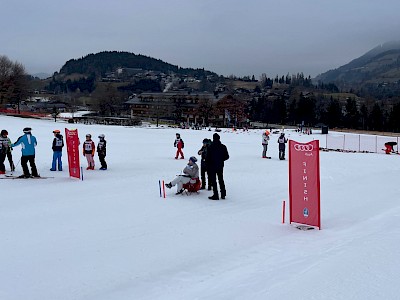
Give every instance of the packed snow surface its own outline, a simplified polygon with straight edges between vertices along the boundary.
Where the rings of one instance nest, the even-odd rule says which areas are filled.
[[[210,191],[189,195],[175,195],[175,189],[166,189],[166,198],[160,197],[159,180],[171,181],[185,166],[189,157],[196,156],[204,138],[212,138],[213,131],[147,127],[126,127],[61,123],[48,120],[37,120],[0,116],[1,129],[7,129],[14,143],[25,127],[31,127],[37,139],[36,162],[41,176],[55,176],[49,179],[0,180],[0,299],[8,300],[135,299],[358,299],[399,299],[400,246],[399,221],[400,214],[399,189],[400,155],[359,153],[320,152],[321,194],[321,230],[300,231],[287,223],[282,225],[282,200],[288,202],[288,161],[278,160],[277,134],[272,134],[268,151],[272,159],[262,159],[261,130],[242,131],[222,130],[220,139],[228,148],[230,159],[225,163],[226,200],[209,201]],[[78,129],[81,143],[87,133],[91,133],[96,144],[101,133],[106,135],[108,171],[102,171],[96,154],[96,171],[84,171],[84,181],[70,178],[65,146],[63,152],[64,172],[51,172],[53,129],[60,129],[63,133],[65,128]],[[176,131],[180,133],[185,143],[185,160],[175,160],[174,140]],[[304,135],[285,129],[287,138],[302,142],[325,138],[322,134]],[[15,147],[13,153],[17,176],[22,173],[19,161],[21,148]],[[86,168],[86,160],[81,156],[81,165]]]

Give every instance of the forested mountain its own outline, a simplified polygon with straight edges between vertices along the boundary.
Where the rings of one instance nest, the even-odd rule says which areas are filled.
[[[115,71],[118,67],[131,68],[139,68],[145,70],[159,71],[165,73],[174,72],[180,74],[195,76],[216,75],[215,73],[202,69],[182,68],[165,62],[161,60],[142,55],[127,52],[111,51],[106,51],[95,54],[90,54],[78,59],[72,59],[66,62],[59,72],[67,75],[76,73],[85,75],[94,74],[99,77],[104,76],[106,73]]]
[[[400,90],[400,41],[396,42],[389,42],[374,48],[362,56],[352,61],[345,65],[333,70],[324,73],[317,76],[314,80],[326,83],[333,82],[341,89],[366,90],[366,89],[375,96],[382,94],[383,90],[398,91]]]

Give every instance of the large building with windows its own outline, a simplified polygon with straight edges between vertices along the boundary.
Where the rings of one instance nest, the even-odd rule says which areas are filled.
[[[161,119],[174,121],[178,120],[196,124],[205,124],[204,116],[200,113],[199,108],[202,104],[206,103],[210,105],[214,105],[225,95],[214,95],[213,93],[203,92],[190,93],[186,91],[167,91],[169,92],[147,93],[141,93],[130,98],[125,104],[129,106],[131,115],[132,118],[151,119]],[[213,122],[218,122],[218,118],[213,117]]]

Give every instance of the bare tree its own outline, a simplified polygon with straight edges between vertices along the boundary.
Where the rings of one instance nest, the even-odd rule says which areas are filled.
[[[18,114],[19,112],[20,101],[29,97],[29,91],[28,76],[23,65],[17,62],[13,62],[5,56],[0,56],[0,104],[7,103],[13,103],[17,104],[18,108]]]
[[[232,95],[228,95],[218,101],[214,109],[216,115],[223,115],[223,121],[224,125],[230,126],[232,124],[235,126],[237,126],[243,122],[246,118],[245,109],[246,105],[244,101],[240,99],[236,98],[235,99]]]
[[[115,116],[120,114],[122,103],[123,105],[123,97],[122,93],[118,91],[116,87],[111,84],[106,84],[108,85],[99,86],[96,90],[92,95],[93,101],[93,106],[98,112],[102,116]]]
[[[212,115],[213,111],[213,104],[211,99],[205,98],[199,100],[198,105],[196,111],[197,115],[199,115],[203,120],[203,125],[209,126],[209,120]]]

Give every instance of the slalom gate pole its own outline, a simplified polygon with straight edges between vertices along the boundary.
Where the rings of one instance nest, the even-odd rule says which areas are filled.
[[[282,224],[286,223],[285,222],[285,201],[283,201],[282,208]]]
[[[345,149],[345,135],[343,135],[343,152]]]
[[[164,181],[163,179],[162,184],[163,194],[163,198],[166,198],[165,186]]]
[[[162,193],[161,184],[161,180],[159,180],[159,189],[160,197],[162,197]]]

